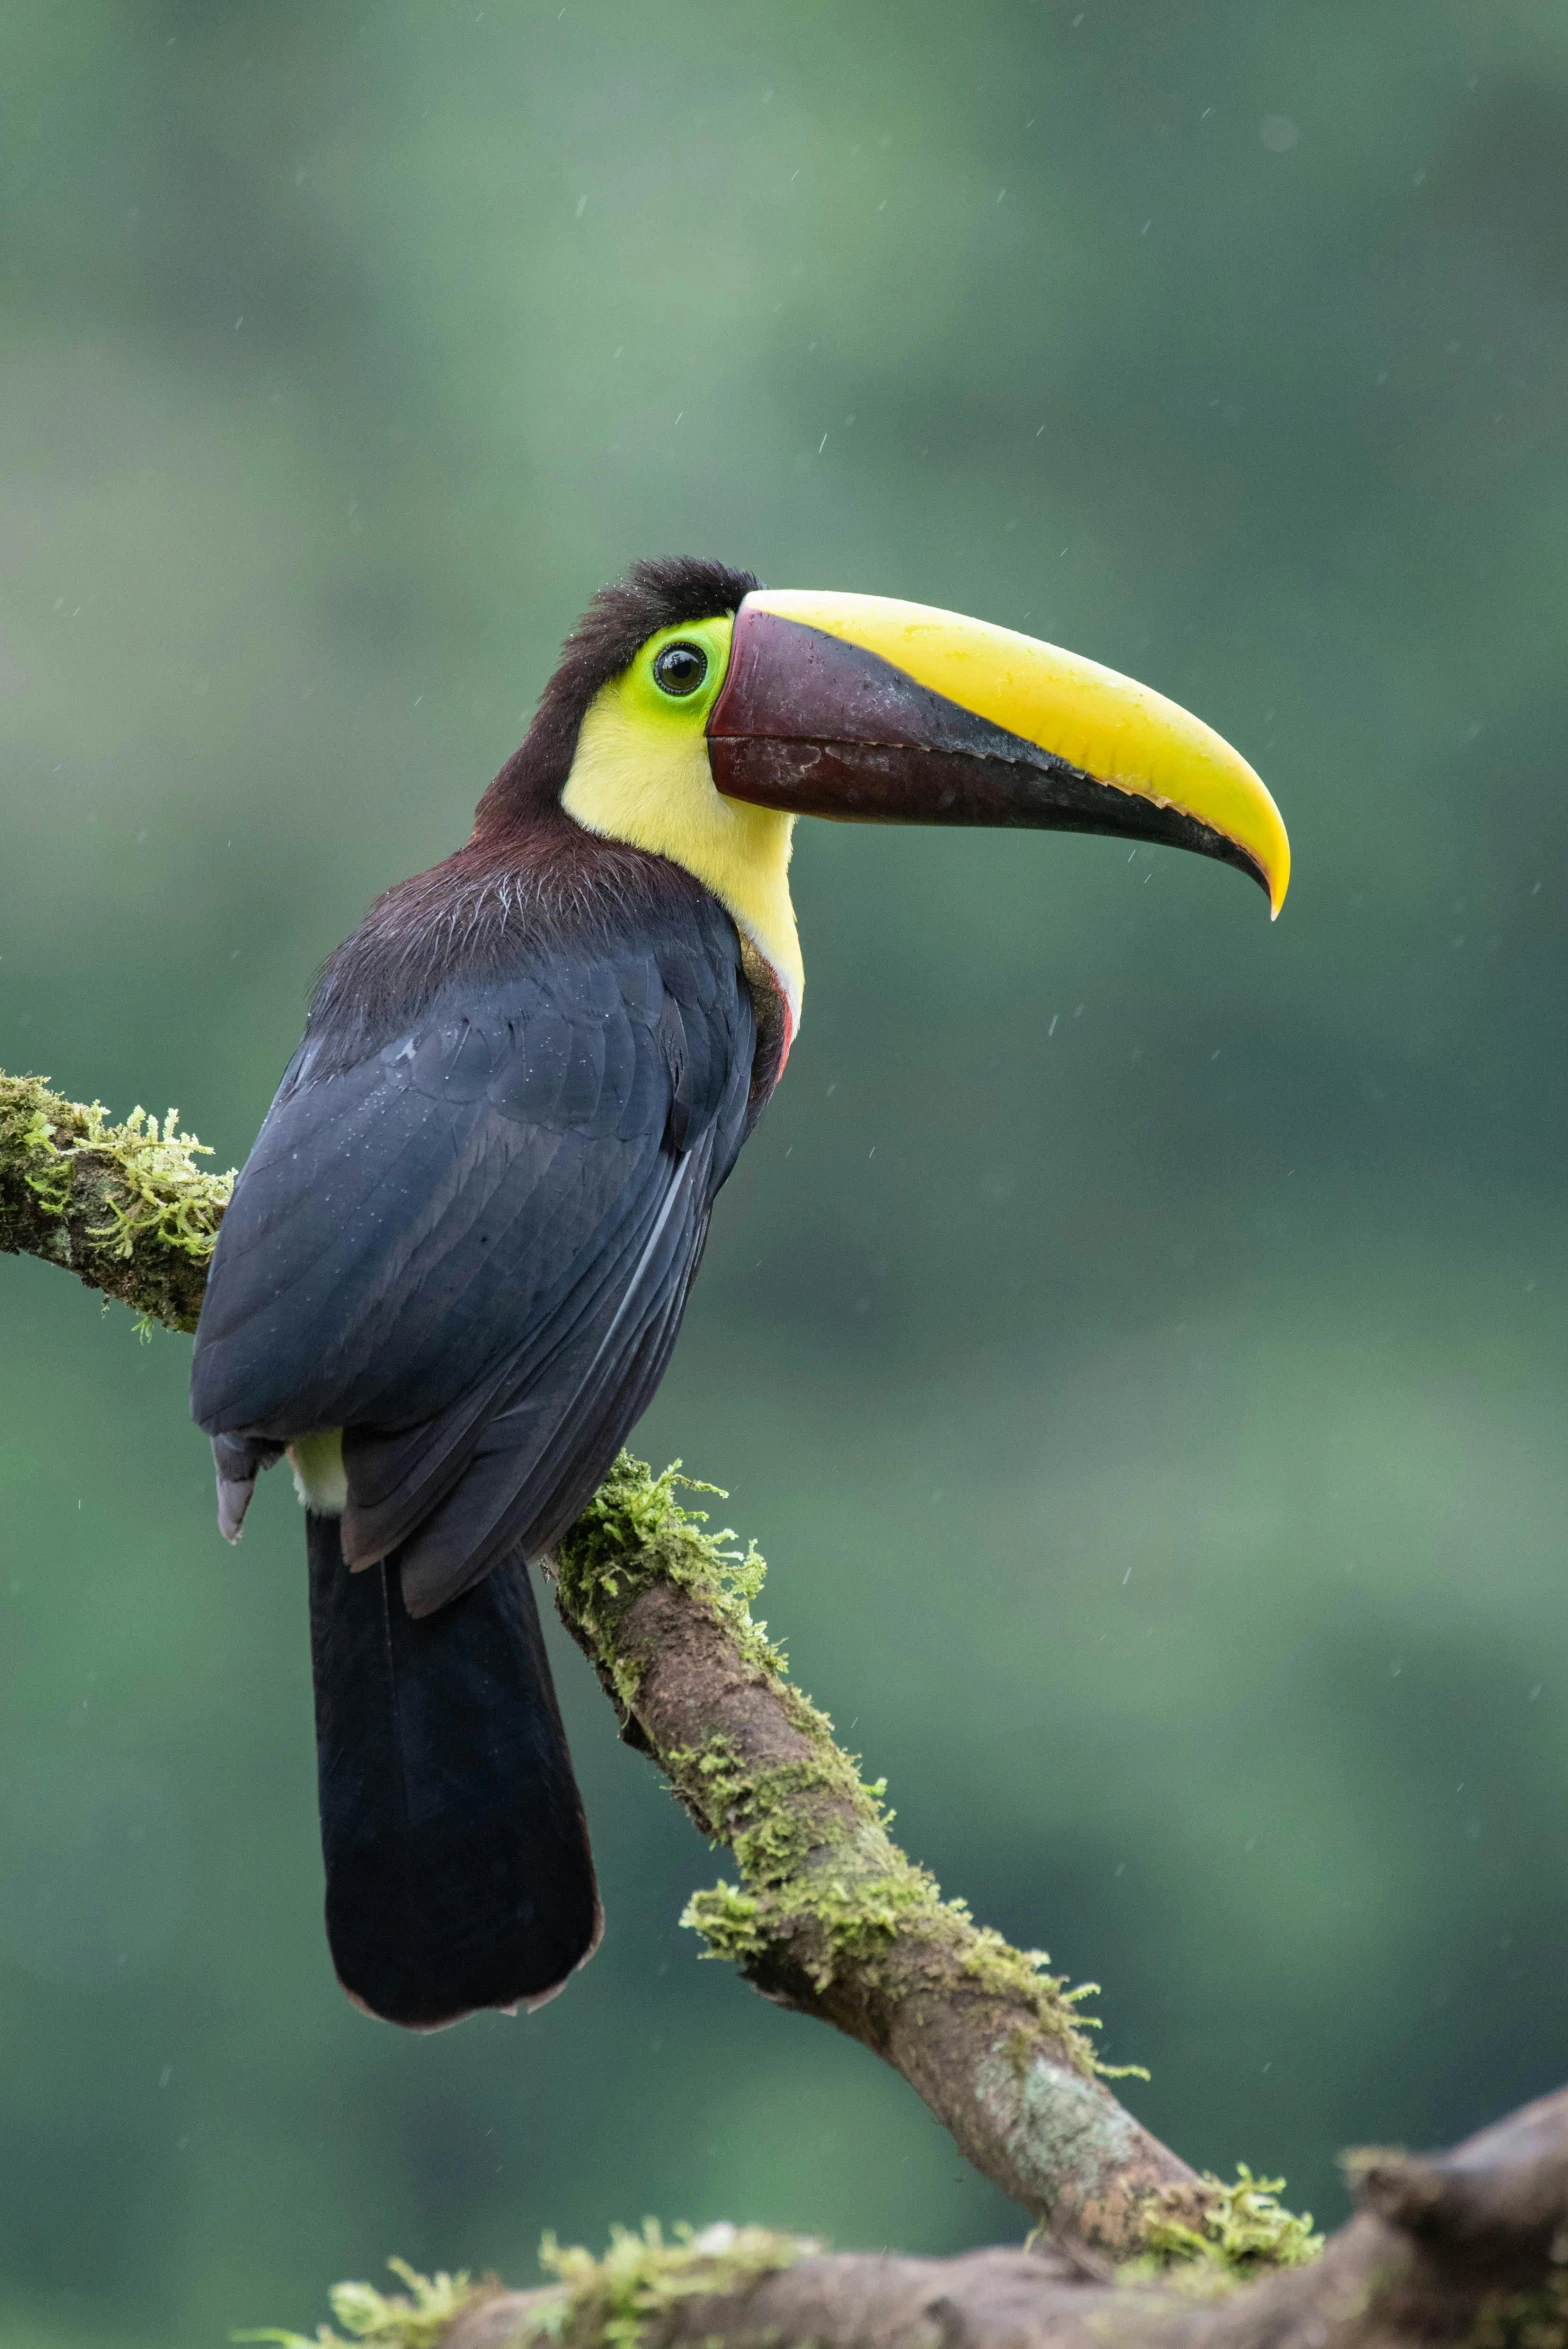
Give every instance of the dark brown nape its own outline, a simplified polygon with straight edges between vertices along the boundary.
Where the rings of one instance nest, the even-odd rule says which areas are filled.
[[[306,1040],[318,1072],[350,1059],[393,1035],[454,979],[483,983],[514,963],[524,900],[528,935],[543,942],[565,925],[578,936],[596,921],[616,921],[651,885],[666,903],[672,890],[703,896],[701,884],[665,860],[619,844],[595,840],[566,817],[559,806],[585,710],[603,684],[624,669],[656,630],[732,612],[759,583],[753,575],[711,560],[666,558],[642,562],[598,594],[567,641],[525,741],[483,795],[469,842],[439,864],[389,889],[321,969],[312,1001]]]
[[[707,558],[657,557],[635,562],[623,578],[601,589],[565,642],[558,667],[545,687],[527,737],[484,794],[476,812],[475,840],[542,813],[559,799],[569,773],[583,716],[599,689],[628,666],[647,639],[661,629],[733,613],[747,594],[763,584],[755,575]]]

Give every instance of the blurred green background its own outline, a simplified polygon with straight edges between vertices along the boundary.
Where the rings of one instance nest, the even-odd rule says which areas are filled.
[[[1507,0],[998,0],[635,6],[628,0],[7,0],[0,17],[6,252],[0,279],[0,1061],[116,1107],[177,1103],[226,1164],[244,1155],[297,1032],[310,971],[378,890],[454,845],[592,588],[641,551],[718,552],[773,581],[908,594],[1062,639],[1196,705],[1265,771],[1294,833],[1298,881],[1278,927],[1234,872],[1106,841],[805,828],[796,863],[809,1006],[789,1077],[726,1195],[682,1346],[638,1448],[719,1480],[774,1564],[766,1612],[948,1890],[1103,1993],[1108,2053],[1152,2066],[1134,2108],[1198,2163],[1278,2168],[1330,2220],[1345,2143],[1445,2140],[1567,2075],[1564,1015],[1568,576],[1568,15]],[[540,2230],[598,2241],[613,2218],[767,2219],[859,2244],[947,2250],[1021,2227],[870,2056],[752,1997],[675,1924],[686,1893],[719,1872],[567,1651],[560,1668],[610,1910],[603,1953],[541,2016],[414,2040],[362,2019],[336,1991],[321,1938],[300,1524],[276,1479],[236,1555],[214,1533],[206,1448],[183,1414],[188,1352],[36,1263],[1,1265],[0,1293],[0,2344],[211,2344],[237,2323],[315,2321],[327,2280],[404,2256],[530,2276]]]

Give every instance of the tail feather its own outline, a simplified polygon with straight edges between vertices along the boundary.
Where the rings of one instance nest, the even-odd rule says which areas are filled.
[[[336,1519],[307,1517],[321,1820],[329,1943],[343,1987],[369,2012],[409,2027],[431,2030],[481,2008],[540,2004],[559,1989],[597,1944],[601,1923],[591,1856],[527,1567],[508,1562],[433,1616],[412,1619],[398,1591],[399,1558],[353,1573],[344,1564]]]

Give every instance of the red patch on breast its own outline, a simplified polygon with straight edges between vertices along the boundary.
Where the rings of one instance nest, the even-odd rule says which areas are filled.
[[[777,972],[743,931],[741,935],[742,968],[751,995],[757,1030],[757,1051],[754,1063],[751,1095],[754,1113],[774,1090],[787,1064],[795,1030],[794,1012]]]

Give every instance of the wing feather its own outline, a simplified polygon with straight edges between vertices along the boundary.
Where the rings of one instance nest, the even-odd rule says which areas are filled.
[[[421,1614],[455,1596],[510,1551],[539,1555],[585,1503],[662,1374],[703,1244],[712,1203],[744,1135],[756,1029],[733,928],[718,910],[674,939],[634,940],[612,953],[554,949],[514,975],[436,1003],[393,1040],[346,1063],[309,1037],[285,1079],[225,1217],[197,1337],[192,1406],[209,1434],[272,1446],[321,1428],[342,1426],[349,1491],[342,1541],[350,1563],[365,1564],[403,1545],[404,1595]]]

